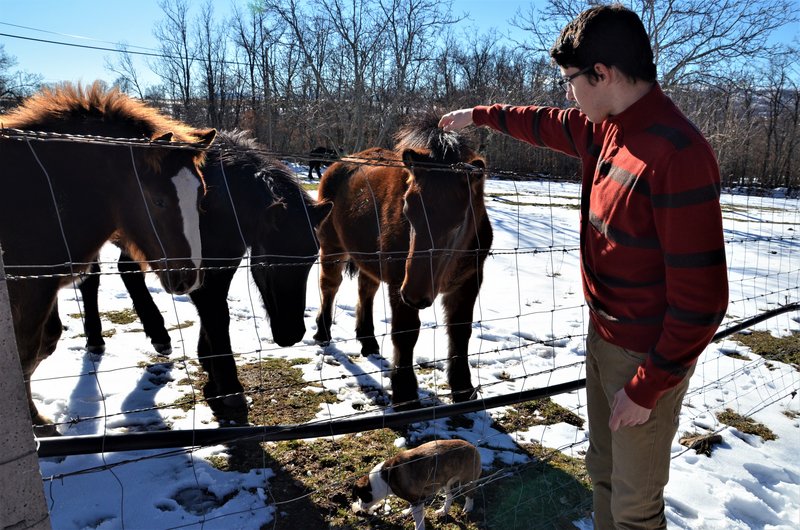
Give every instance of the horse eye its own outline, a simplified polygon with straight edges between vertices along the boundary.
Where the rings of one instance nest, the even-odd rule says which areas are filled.
[[[153,202],[156,207],[162,208],[166,208],[167,204],[165,199],[158,197],[157,197],[153,199]]]

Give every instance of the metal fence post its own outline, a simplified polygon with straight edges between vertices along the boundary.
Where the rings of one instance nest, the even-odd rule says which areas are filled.
[[[14,331],[1,246],[0,248],[0,397],[1,401],[0,412],[0,530],[37,529],[51,529],[50,522],[33,434],[26,392]]]

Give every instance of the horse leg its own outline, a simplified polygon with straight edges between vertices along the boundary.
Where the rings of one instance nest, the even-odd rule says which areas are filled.
[[[195,305],[200,319],[201,331],[198,343],[198,356],[203,367],[208,375],[208,381],[204,387],[203,391],[209,405],[217,418],[243,423],[247,422],[248,409],[243,387],[240,383],[231,345],[229,328],[230,320],[227,295],[235,271],[229,270],[207,272],[203,285],[189,295]]]
[[[392,322],[393,364],[391,374],[392,400],[393,405],[396,410],[405,410],[419,408],[418,383],[413,368],[413,350],[419,336],[420,321],[418,311],[404,303],[401,298],[398,286],[390,288],[390,301],[392,312]]]
[[[330,343],[331,339],[331,330],[334,298],[343,280],[342,275],[344,267],[344,263],[340,260],[328,261],[321,257],[321,268],[320,279],[321,301],[320,307],[316,319],[317,331],[313,337],[316,343],[322,345],[326,345]]]
[[[25,373],[25,377],[28,394],[30,412],[36,435],[41,437],[56,436],[59,434],[55,425],[52,425],[52,420],[41,415],[33,404],[30,383],[32,374],[41,362],[51,355],[55,350],[63,330],[63,325],[58,312],[57,300],[53,305],[46,320],[43,325],[41,338],[35,363],[30,373]]]
[[[473,309],[479,289],[477,278],[473,276],[458,288],[442,297],[442,304],[444,311],[444,318],[447,328],[449,338],[448,355],[448,383],[451,389],[453,401],[457,403],[474,399],[475,395],[475,390],[472,384],[468,356],[468,345],[472,330]]]
[[[356,336],[360,342],[362,347],[361,352],[363,356],[367,356],[380,353],[379,346],[374,334],[373,309],[373,304],[375,295],[381,283],[361,271],[358,276],[358,302],[356,310]]]
[[[156,305],[146,285],[144,273],[142,273],[139,264],[124,252],[121,252],[118,262],[118,268],[123,282],[131,298],[134,309],[139,317],[145,331],[157,353],[168,356],[172,351],[171,346],[171,338],[165,327],[165,321],[160,311]]]
[[[54,351],[62,331],[62,327],[56,303],[56,294],[58,290],[58,280],[35,279],[8,283],[16,342],[27,393],[28,404],[32,422],[38,436],[50,436],[58,433],[51,420],[39,413],[32,397],[31,386],[31,378],[40,362]]]
[[[81,293],[84,310],[84,331],[86,335],[86,347],[87,351],[93,354],[102,354],[105,350],[105,344],[102,334],[102,326],[99,312],[98,299],[98,295],[100,280],[100,268],[99,263],[95,262],[91,266],[89,276],[88,274],[78,287]]]

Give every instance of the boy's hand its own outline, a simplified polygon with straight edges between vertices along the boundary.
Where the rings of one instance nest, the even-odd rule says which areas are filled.
[[[623,388],[615,393],[611,409],[611,413],[609,421],[609,427],[612,431],[616,431],[621,427],[631,427],[645,423],[649,418],[651,410],[637,404],[630,399]]]
[[[445,114],[440,120],[438,126],[446,131],[456,131],[473,124],[472,115],[472,108],[467,108],[458,110]]]

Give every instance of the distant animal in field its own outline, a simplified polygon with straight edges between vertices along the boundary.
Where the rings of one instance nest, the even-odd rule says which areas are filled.
[[[318,179],[321,179],[321,169],[323,166],[327,167],[337,160],[340,155],[337,150],[321,146],[318,146],[311,150],[309,154],[309,167],[307,179],[312,181],[313,177],[312,171],[315,171]]]
[[[305,333],[306,286],[311,266],[317,260],[318,250],[315,229],[331,210],[332,204],[318,204],[302,187],[297,179],[284,165],[266,156],[255,141],[242,131],[222,132],[218,135],[216,147],[209,151],[204,171],[209,191],[201,203],[200,228],[203,245],[203,266],[207,268],[203,286],[189,294],[199,314],[201,328],[197,355],[209,378],[202,391],[218,419],[247,422],[247,404],[234,360],[229,332],[230,319],[227,297],[232,279],[246,251],[250,250],[250,273],[258,289],[269,317],[273,339],[279,346],[290,346],[301,340]],[[142,274],[122,274],[123,279],[145,330],[157,351],[169,349],[170,338],[164,327],[164,321],[147,288]],[[94,275],[80,285],[86,313],[87,349],[97,351],[104,349],[97,303],[99,276]],[[137,266],[123,251],[119,263],[120,271],[129,271]]]
[[[216,130],[199,130],[166,117],[115,89],[106,91],[98,81],[86,88],[68,83],[40,91],[0,119],[4,128],[0,130],[0,235],[16,339],[28,393],[30,412],[35,427],[52,423],[39,413],[31,397],[30,380],[39,363],[54,351],[62,331],[57,304],[57,291],[84,272],[103,244],[112,236],[125,251],[156,270],[167,292],[182,294],[199,288],[202,277],[199,268],[202,255],[198,203],[205,190],[200,169],[207,148],[216,136]],[[56,141],[38,141],[31,135],[43,133],[82,136]],[[38,428],[40,435],[56,434],[54,426]]]
[[[483,264],[492,244],[492,230],[484,202],[485,161],[469,147],[465,136],[439,129],[437,115],[426,115],[409,122],[397,133],[395,149],[372,148],[347,157],[334,164],[323,174],[318,190],[320,201],[334,202],[333,212],[319,227],[321,273],[320,286],[322,298],[316,321],[315,341],[324,345],[330,341],[334,299],[342,280],[342,273],[348,263],[358,270],[358,303],[356,311],[356,333],[363,355],[379,354],[379,345],[374,335],[373,299],[382,281],[387,284],[391,313],[393,360],[391,375],[392,401],[396,409],[419,407],[418,385],[413,366],[413,354],[420,327],[419,310],[429,307],[440,294],[449,338],[448,359],[448,382],[455,402],[473,399],[475,391],[471,379],[468,358],[468,344],[471,333],[473,308],[481,286]]]
[[[415,521],[415,530],[424,530],[424,506],[426,501],[431,499],[440,491],[444,490],[446,495],[444,504],[436,515],[445,515],[449,512],[454,496],[454,490],[466,487],[478,480],[482,471],[480,454],[472,444],[462,440],[435,440],[402,452],[377,465],[366,475],[359,478],[352,488],[354,500],[352,508],[355,513],[365,512],[370,513],[376,509],[381,501],[390,495],[394,495],[411,503],[410,511]],[[471,512],[473,505],[473,496],[471,490],[465,493],[464,512]]]

